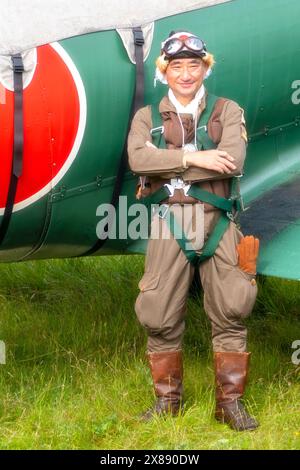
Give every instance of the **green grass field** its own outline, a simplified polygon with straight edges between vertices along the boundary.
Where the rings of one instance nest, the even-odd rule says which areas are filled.
[[[150,423],[141,423],[137,417],[153,400],[152,385],[144,354],[146,339],[144,332],[137,322],[133,306],[138,292],[137,284],[142,274],[144,258],[140,256],[117,256],[111,257],[45,261],[0,265],[0,339],[6,343],[6,365],[0,365],[0,449],[300,449],[300,366],[292,363],[292,342],[300,339],[300,283],[268,278],[259,278],[259,295],[254,312],[248,321],[249,333],[249,350],[253,352],[250,379],[245,398],[247,405],[262,425],[254,432],[236,433],[213,419],[214,397],[214,381],[209,325],[202,307],[201,299],[189,299],[187,324],[184,344],[185,366],[185,390],[186,412],[177,418],[156,418]]]

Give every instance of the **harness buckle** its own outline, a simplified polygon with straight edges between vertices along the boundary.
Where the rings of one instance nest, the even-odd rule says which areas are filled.
[[[170,207],[168,204],[163,204],[159,206],[157,213],[159,218],[164,219],[166,217],[166,213],[167,214]]]
[[[164,186],[167,190],[169,193],[169,197],[170,197],[174,196],[175,188],[173,185],[169,184],[165,183],[167,184],[164,184]]]
[[[185,196],[188,196],[188,192],[191,186],[191,184],[186,184],[183,188],[183,189]]]
[[[245,207],[243,198],[240,194],[239,198],[236,199],[239,201],[239,204],[242,212],[244,212],[249,209],[249,207]]]
[[[237,177],[237,187],[238,189],[235,194],[230,197],[229,199],[233,201],[238,202],[239,206],[236,207],[237,213],[239,212],[243,212],[249,209],[249,207],[245,207],[244,202],[240,189],[240,177],[241,179],[244,175],[243,174],[240,174],[235,176],[236,179]]]
[[[228,212],[227,210],[226,215],[232,222],[235,222],[235,216],[231,213],[233,212]]]
[[[160,133],[163,134],[164,132],[164,127],[163,125],[158,127],[153,128],[150,130],[150,134],[152,135],[160,130]]]
[[[206,125],[202,125],[204,126],[197,127],[197,131],[198,130],[204,129],[205,132],[207,132],[207,126]]]
[[[183,189],[185,196],[189,195],[188,194],[188,192],[191,186],[191,184],[187,184],[179,177],[175,177],[177,178],[171,178],[169,185],[168,183],[164,185],[166,187],[169,192],[171,197],[173,196],[176,189]]]
[[[239,204],[239,208],[236,204],[236,208],[237,212],[244,212],[249,209],[249,205],[248,207],[245,207],[243,198],[241,194],[239,193],[238,195],[230,197],[229,200],[230,200],[236,203],[237,201]]]

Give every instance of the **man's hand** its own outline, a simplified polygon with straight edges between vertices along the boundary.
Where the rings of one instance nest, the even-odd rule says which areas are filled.
[[[192,166],[216,171],[222,174],[226,173],[229,174],[237,167],[233,164],[234,158],[229,155],[226,151],[215,149],[210,150],[193,152],[188,152],[186,155],[186,162],[188,166]]]
[[[258,255],[259,249],[259,239],[252,236],[247,236],[242,238],[240,242],[237,246],[238,258],[238,265],[244,272],[255,275],[256,273],[256,263]]]

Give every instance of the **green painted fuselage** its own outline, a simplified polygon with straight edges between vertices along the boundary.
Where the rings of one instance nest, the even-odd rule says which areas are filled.
[[[249,141],[242,191],[248,209],[241,218],[245,233],[253,233],[262,238],[259,271],[265,274],[296,279],[300,279],[300,212],[299,208],[300,184],[300,30],[299,25],[300,3],[296,0],[235,1],[177,15],[157,21],[151,51],[145,63],[145,104],[153,103],[166,93],[166,87],[160,84],[155,89],[153,83],[155,60],[159,53],[161,40],[173,29],[187,29],[204,38],[210,51],[215,55],[216,63],[213,73],[205,83],[206,88],[215,95],[228,97],[238,102],[245,111]],[[96,229],[99,218],[96,212],[99,204],[110,203],[116,175],[125,139],[135,83],[135,67],[130,61],[120,38],[115,30],[94,33],[63,40],[60,44],[70,56],[80,74],[86,94],[87,112],[84,135],[76,158],[60,182],[36,202],[13,214],[9,229],[0,251],[0,261],[7,261],[76,256],[84,255],[98,241]],[[106,240],[96,255],[116,253],[136,253],[145,251],[145,242],[128,239]],[[128,205],[135,202],[136,177],[128,169],[124,177],[121,194],[128,196]]]

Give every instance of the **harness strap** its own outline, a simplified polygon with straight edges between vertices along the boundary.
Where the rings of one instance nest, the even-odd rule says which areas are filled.
[[[198,122],[196,139],[197,141],[197,145],[199,150],[207,150],[211,149],[216,148],[216,145],[210,138],[207,131],[207,127],[209,119],[214,109],[216,102],[220,98],[209,93],[206,97],[206,106],[202,113],[201,112],[200,118]]]
[[[239,189],[239,177],[233,177],[231,180],[230,197],[228,199],[218,196],[213,193],[204,190],[193,184],[186,193],[191,196],[201,201],[212,205],[222,211],[218,220],[203,248],[201,255],[193,250],[187,250],[186,248],[188,241],[181,226],[177,224],[174,214],[170,211],[166,220],[169,226],[171,232],[186,256],[189,262],[196,266],[203,261],[214,255],[222,237],[227,229],[230,221],[235,221],[236,214],[233,213],[233,210],[239,211],[244,209],[243,203]],[[216,144],[210,138],[207,131],[208,122],[216,103],[219,98],[209,93],[206,98],[206,107],[201,114],[198,124],[196,137],[198,146],[201,150],[216,148]],[[159,104],[157,103],[151,106],[153,128],[151,129],[152,141],[159,148],[167,148],[164,136],[164,129],[159,111]],[[171,195],[167,186],[163,186],[148,197],[143,198],[143,202],[148,206],[152,204],[159,204]]]
[[[144,198],[143,199],[143,203],[149,207],[152,204],[158,204],[160,203],[165,199],[171,196],[169,189],[165,185],[163,186],[152,194]]]
[[[159,103],[154,103],[156,104],[151,105],[151,109],[152,123],[153,127],[150,132],[152,137],[152,141],[153,143],[157,148],[166,149],[167,147],[164,135],[164,128],[159,110]]]
[[[195,260],[196,264],[198,264],[213,256],[222,238],[230,223],[230,219],[226,216],[224,212],[222,212],[213,230],[208,239],[204,245],[202,253],[199,255],[195,253],[197,257]]]
[[[168,225],[170,231],[173,236],[182,250],[188,260],[191,264],[196,265],[197,263],[198,257],[197,253],[193,250],[188,250],[187,248],[187,244],[190,244],[189,243],[181,226],[177,223],[176,218],[171,210],[170,212],[169,210],[168,215],[165,219]]]
[[[206,202],[218,208],[222,211],[218,220],[203,248],[202,253],[198,254],[195,250],[186,248],[188,241],[185,236],[184,232],[181,227],[177,224],[176,219],[173,213],[169,210],[166,221],[172,234],[183,251],[189,262],[196,266],[203,261],[214,255],[215,252],[223,235],[228,227],[230,220],[234,221],[236,216],[233,212],[234,208],[238,213],[241,209],[241,205],[239,201],[240,196],[229,199],[217,196],[214,194],[204,190],[192,185],[187,194],[197,199],[202,202]],[[143,200],[147,206],[151,204],[158,204],[171,195],[167,187],[164,186]],[[233,177],[231,181],[231,194],[234,194],[238,179],[238,177]]]
[[[11,219],[19,177],[22,175],[23,160],[24,138],[23,109],[23,77],[24,67],[21,54],[14,54],[12,57],[14,88],[14,124],[13,147],[13,152],[10,181],[4,213],[0,227],[0,244],[2,243],[6,235],[9,225]]]
[[[187,249],[187,245],[190,243],[185,236],[184,232],[177,222],[175,216],[170,210],[167,218],[165,219],[168,225],[170,231],[185,255],[189,262],[196,267],[202,262],[213,256],[222,238],[230,223],[230,219],[222,212],[213,230],[208,239],[204,245],[202,252],[199,255],[194,249]]]
[[[238,199],[233,198],[227,199],[216,195],[208,191],[202,189],[192,184],[187,193],[187,195],[195,198],[202,202],[204,202],[212,205],[223,211],[231,213],[234,208],[241,210],[237,203]],[[171,196],[170,192],[165,184],[159,189],[152,194],[144,198],[143,197],[143,202],[148,206],[152,204],[157,204],[161,202],[165,199]],[[231,185],[232,189],[234,185],[233,183],[234,180],[232,179]]]
[[[144,58],[143,51],[144,39],[143,32],[141,27],[136,27],[132,29],[134,40],[135,50],[136,72],[136,84],[134,100],[132,113],[132,117],[144,104],[144,86],[145,82],[144,77]]]
[[[187,192],[188,195],[193,197],[203,202],[205,202],[214,206],[222,210],[227,212],[231,212],[233,208],[234,204],[234,203],[231,199],[227,199],[216,195],[215,194],[208,191],[206,191],[194,185],[191,185],[191,186]]]

